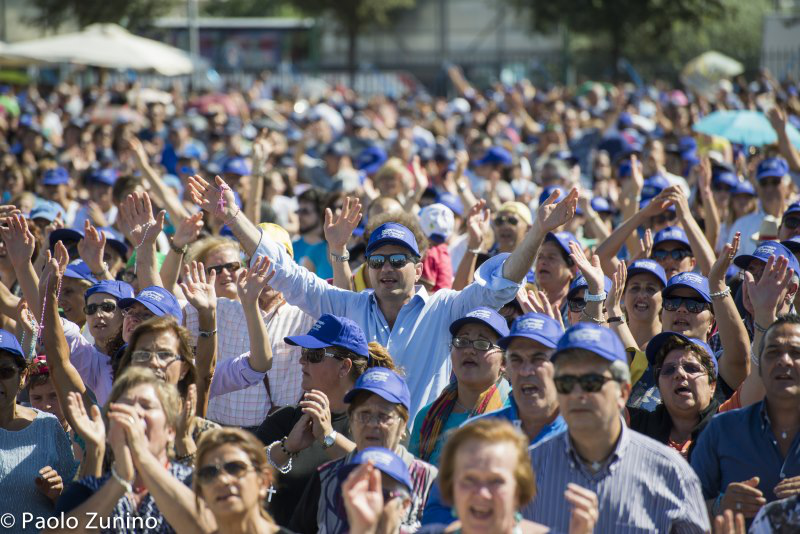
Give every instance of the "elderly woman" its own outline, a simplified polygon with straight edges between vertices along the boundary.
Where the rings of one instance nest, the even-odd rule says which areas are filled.
[[[410,453],[434,465],[438,465],[439,458],[448,430],[461,426],[468,418],[499,409],[505,403],[509,388],[507,382],[502,377],[504,362],[502,349],[497,344],[500,338],[508,335],[509,331],[506,320],[491,308],[480,307],[470,312],[450,325],[450,332],[453,337],[451,345],[451,361],[456,381],[447,386],[436,400],[421,409],[414,422],[409,448]]]
[[[35,517],[50,517],[53,513],[53,504],[61,493],[63,486],[62,479],[68,481],[74,476],[76,466],[69,438],[57,418],[40,410],[24,407],[17,403],[17,397],[25,384],[28,366],[19,343],[9,331],[0,330],[0,493],[3,497],[0,507],[0,515],[10,514],[20,519],[23,512],[29,512]]]
[[[291,528],[304,533],[314,533],[319,529],[329,533],[347,533],[350,529],[340,500],[341,471],[357,453],[376,447],[388,449],[401,458],[411,482],[411,489],[402,525],[405,530],[414,531],[419,527],[422,514],[431,486],[437,475],[437,469],[429,464],[415,458],[399,443],[405,432],[409,416],[410,394],[404,379],[390,369],[372,368],[362,375],[344,399],[348,406],[350,429],[356,446],[355,450],[344,457],[322,466],[306,488],[302,499],[296,506]]]
[[[196,261],[203,264],[208,275],[210,275],[212,271],[216,273],[216,277],[214,286],[217,296],[233,300],[238,300],[237,287],[237,272],[242,266],[242,260],[238,245],[235,241],[221,237],[207,237],[196,242],[190,249],[185,262],[189,263]]]
[[[356,446],[350,440],[350,426],[344,395],[352,389],[357,380],[368,368],[375,367],[394,369],[393,361],[387,351],[377,343],[367,343],[364,333],[356,323],[346,318],[323,314],[306,335],[285,337],[285,343],[302,347],[300,362],[303,372],[301,385],[305,393],[297,405],[284,407],[269,415],[255,433],[267,447],[268,462],[279,472],[269,509],[279,525],[289,526],[296,506],[309,482],[323,463],[343,456]]]

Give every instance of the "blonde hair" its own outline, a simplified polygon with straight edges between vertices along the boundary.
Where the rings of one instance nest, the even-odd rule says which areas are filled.
[[[402,160],[396,157],[393,157],[388,159],[386,163],[379,169],[373,178],[373,183],[378,184],[381,180],[399,175],[404,192],[410,188],[412,179],[413,179],[410,172]]]
[[[107,413],[110,404],[117,401],[128,391],[135,386],[144,385],[150,385],[153,389],[162,406],[169,428],[176,430],[180,414],[180,397],[176,387],[158,378],[151,369],[140,367],[129,367],[114,382],[110,395],[104,409],[104,413]]]
[[[230,239],[218,236],[211,236],[202,239],[194,243],[189,249],[185,259],[185,263],[189,264],[193,261],[201,262],[205,264],[208,257],[212,252],[220,248],[230,248],[238,253],[241,250],[237,242]]]

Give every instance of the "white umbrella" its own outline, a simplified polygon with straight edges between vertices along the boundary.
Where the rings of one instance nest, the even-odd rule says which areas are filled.
[[[708,51],[688,62],[681,73],[681,81],[688,87],[708,98],[714,100],[716,96],[716,92],[720,81],[741,74],[744,70],[743,64],[734,59],[715,51]]]
[[[152,70],[164,75],[178,75],[192,73],[193,65],[190,55],[181,50],[157,41],[137,36],[115,24],[94,24],[77,33],[64,34],[12,44],[0,51],[0,56],[20,56],[53,63],[72,63],[117,69]]]

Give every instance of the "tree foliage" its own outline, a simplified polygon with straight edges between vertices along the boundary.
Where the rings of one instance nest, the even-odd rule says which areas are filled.
[[[65,21],[74,20],[82,28],[92,23],[107,22],[117,23],[132,29],[144,28],[152,20],[169,12],[180,0],[30,0],[38,9],[38,14],[31,19],[31,23],[47,29],[58,29]]]

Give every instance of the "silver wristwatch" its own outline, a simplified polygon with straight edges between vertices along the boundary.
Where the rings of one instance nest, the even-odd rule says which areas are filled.
[[[344,255],[340,256],[335,254],[331,252],[330,255],[331,259],[336,262],[343,263],[349,261],[350,257],[349,251],[345,251]]]
[[[321,445],[323,449],[327,449],[333,446],[338,435],[337,431],[333,430],[332,432],[323,438]]]

